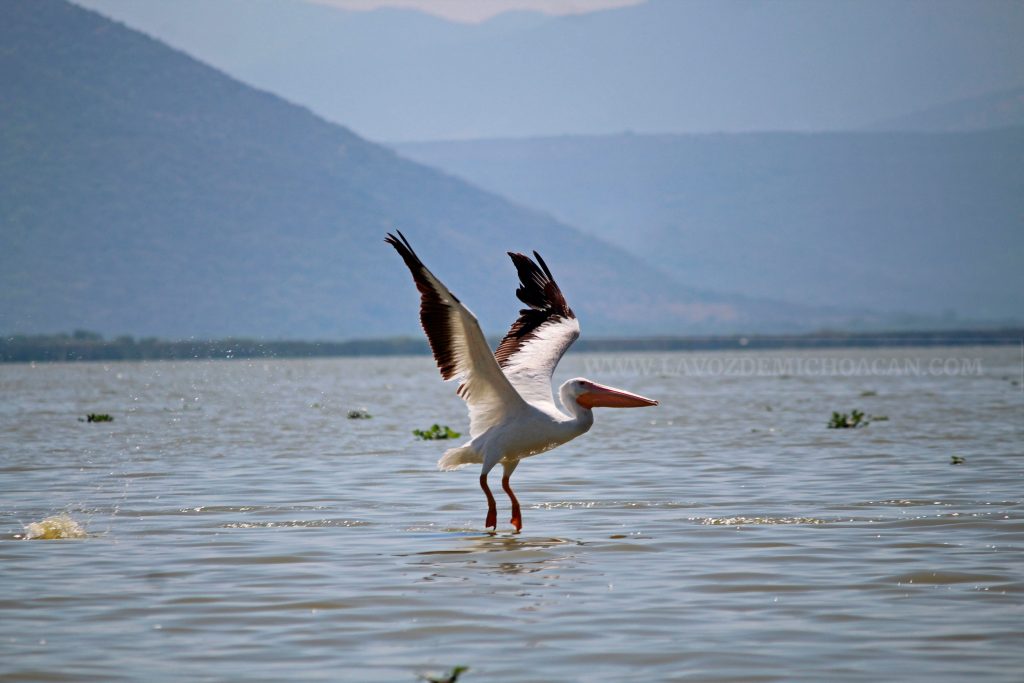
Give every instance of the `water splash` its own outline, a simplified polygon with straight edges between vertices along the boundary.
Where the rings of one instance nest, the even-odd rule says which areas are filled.
[[[28,540],[49,540],[75,538],[83,538],[88,535],[79,523],[66,513],[61,514],[45,518],[38,522],[33,522],[25,526],[25,533],[16,537]]]

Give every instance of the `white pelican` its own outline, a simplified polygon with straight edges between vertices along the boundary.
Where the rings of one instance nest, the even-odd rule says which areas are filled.
[[[524,254],[509,252],[521,280],[515,295],[526,304],[493,355],[474,315],[424,266],[400,230],[397,238],[389,233],[385,240],[401,254],[421,295],[420,319],[443,380],[462,379],[456,393],[467,403],[470,421],[470,441],[446,451],[438,463],[439,470],[452,470],[471,463],[483,463],[479,483],[487,498],[488,510],[485,527],[497,529],[496,503],[487,482],[488,472],[500,462],[503,466],[502,488],[510,498],[512,510],[511,524],[520,532],[523,522],[519,503],[510,486],[510,477],[522,459],[550,450],[590,430],[595,407],[638,407],[659,405],[657,401],[580,378],[571,379],[560,386],[559,393],[564,412],[553,401],[551,381],[555,367],[567,349],[579,337],[579,324],[542,257],[535,251],[536,263]]]

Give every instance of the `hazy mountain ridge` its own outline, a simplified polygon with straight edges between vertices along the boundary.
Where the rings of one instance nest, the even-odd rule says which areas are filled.
[[[285,338],[337,338],[416,333],[416,296],[403,265],[382,240],[385,231],[402,228],[430,266],[470,303],[489,332],[500,333],[520,307],[514,296],[515,272],[503,251],[540,249],[550,263],[589,334],[808,327],[808,309],[704,294],[684,288],[631,256],[553,220],[394,154],[279,98],[249,88],[180,53],[92,13],[57,0],[20,0],[8,4],[0,31],[0,75],[6,87],[0,107],[0,331],[47,332],[80,327],[108,334],[215,337],[233,335]]]
[[[444,169],[511,198],[545,210],[655,263],[684,283],[811,304],[828,304],[935,315],[951,312],[972,319],[1024,319],[1024,277],[1018,265],[1024,260],[1024,162],[1024,127],[979,132],[942,134],[878,133],[569,136],[549,138],[443,142],[397,145],[402,154]]]
[[[1024,87],[1020,87],[986,94],[981,96],[948,102],[873,123],[865,130],[882,131],[918,131],[939,132],[972,131],[1008,127],[1024,126]]]
[[[952,99],[1020,85],[1024,51],[1024,4],[994,0],[862,0],[858,2],[742,2],[655,0],[638,5],[575,16],[514,15],[472,25],[452,23],[414,11],[394,9],[354,12],[291,0],[77,0],[158,37],[251,84],[271,90],[377,141],[608,133],[626,130],[649,132],[858,129],[869,123]]]

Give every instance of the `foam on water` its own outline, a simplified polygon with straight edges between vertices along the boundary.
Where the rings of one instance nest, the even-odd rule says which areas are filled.
[[[366,526],[368,522],[358,520],[338,519],[323,519],[320,520],[263,521],[243,522],[231,522],[220,525],[221,528],[230,529],[284,528],[313,528]]]
[[[755,517],[738,516],[734,517],[694,517],[690,519],[705,525],[718,525],[731,526],[754,525],[774,525],[805,524],[812,525],[827,524],[826,520],[810,517]]]

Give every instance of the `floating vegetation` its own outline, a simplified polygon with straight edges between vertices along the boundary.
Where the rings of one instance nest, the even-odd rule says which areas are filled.
[[[420,679],[429,683],[456,683],[459,677],[464,673],[469,670],[469,667],[460,665],[454,667],[448,672],[441,674],[419,674]]]
[[[66,512],[37,521],[25,526],[25,534],[18,537],[28,540],[49,540],[75,538],[82,538],[87,535],[84,529],[72,518]]]
[[[873,390],[865,390],[860,393],[861,398],[862,397],[874,397],[878,395],[877,391]]]
[[[90,423],[97,422],[111,422],[115,419],[111,415],[103,413],[88,413],[85,419],[79,418],[79,422],[86,422]]]
[[[960,465],[966,463],[966,458],[960,456],[952,455],[950,464],[955,465]]]
[[[346,417],[351,420],[354,419],[371,419],[372,415],[364,408],[349,410]]]
[[[429,429],[425,430],[415,429],[412,433],[417,437],[424,440],[434,440],[458,438],[462,434],[453,430],[447,425],[441,426],[437,424],[433,424]]]
[[[873,415],[869,417],[871,421],[881,422],[882,421],[888,421],[889,417],[885,415]]]
[[[855,409],[850,414],[833,411],[831,419],[828,425],[829,429],[854,428],[866,426],[869,424],[863,412]]]

